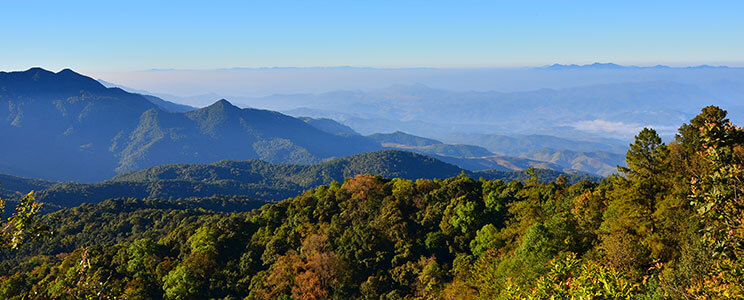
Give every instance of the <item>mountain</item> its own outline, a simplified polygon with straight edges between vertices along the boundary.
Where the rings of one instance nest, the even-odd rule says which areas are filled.
[[[512,135],[490,134],[454,134],[447,137],[447,141],[482,146],[492,152],[504,155],[520,156],[547,148],[584,152],[599,151],[603,151],[615,153],[625,153],[628,144],[614,139],[602,139],[591,141],[563,138],[554,136],[533,134],[531,135]]]
[[[401,131],[397,131],[392,133],[377,133],[367,136],[370,138],[384,145],[389,144],[418,147],[442,144],[442,142],[433,139],[425,138],[413,135]]]
[[[321,131],[301,120],[272,111],[253,109],[240,109],[223,99],[210,106],[182,114],[167,113],[159,110],[150,110],[143,113],[138,126],[133,132],[128,147],[123,149],[121,161],[117,171],[133,170],[166,163],[205,163],[223,160],[242,160],[256,158],[275,163],[298,163],[305,164],[319,162],[326,158],[336,157],[376,150],[380,148],[375,142],[360,136],[341,136]]]
[[[549,69],[558,70],[575,69],[573,70],[580,69],[614,69],[635,68],[639,68],[635,66],[624,66],[613,63],[602,63],[596,62],[592,64],[583,65],[569,64],[571,65],[560,64],[553,64],[545,68]],[[667,67],[665,66],[656,66],[659,67]]]
[[[30,178],[23,178],[4,174],[0,174],[0,199],[18,198],[26,194],[31,191],[39,191],[53,186],[55,182],[45,180]]]
[[[186,112],[196,110],[196,108],[191,106],[176,103],[169,101],[167,101],[155,96],[143,94],[143,98],[144,97],[157,106],[162,109],[169,112]]]
[[[334,181],[342,181],[347,177],[359,174],[377,174],[386,177],[419,178],[443,178],[459,174],[463,170],[457,167],[423,155],[401,151],[388,150],[350,156],[312,165],[299,165],[273,164],[260,160],[236,161],[221,161],[210,164],[181,164],[157,166],[138,171],[120,174],[109,180],[93,184],[65,183],[37,193],[37,197],[40,201],[68,207],[72,207],[84,202],[99,202],[109,198],[122,197],[175,199],[179,198],[211,196],[216,194],[229,195],[241,195],[268,200],[279,200],[297,195],[307,189]]]
[[[0,100],[7,101],[8,106],[0,106],[0,138],[9,146],[0,148],[0,172],[22,176],[61,180],[96,181],[116,175],[116,173],[169,163],[207,163],[226,159],[243,160],[256,158],[277,163],[316,163],[328,158],[343,156],[381,149],[376,142],[361,136],[341,136],[321,131],[303,121],[277,112],[255,109],[241,109],[223,99],[205,108],[182,113],[165,111],[143,95],[130,93],[118,88],[107,88],[98,81],[66,69],[56,73],[37,68],[21,72],[0,72]]]
[[[187,105],[177,103],[170,101],[165,100],[159,97],[153,96],[152,93],[123,86],[108,82],[101,79],[96,80],[106,87],[111,88],[120,88],[128,92],[133,93],[140,94],[148,100],[162,109],[169,112],[185,112],[190,111],[198,109],[197,108]]]
[[[429,155],[433,155],[457,157],[478,157],[494,155],[493,153],[482,147],[470,145],[464,145],[458,144],[454,145],[450,144],[438,144],[418,147],[400,146],[387,144],[389,148],[408,150]]]
[[[601,151],[583,152],[564,150],[558,150],[546,148],[523,155],[523,157],[534,160],[543,161],[562,166],[568,169],[575,170],[597,175],[606,176],[617,172],[617,165],[625,166],[625,155]]]
[[[463,157],[477,157],[493,155],[494,154],[482,147],[470,145],[452,144],[445,144],[437,140],[417,136],[399,131],[386,134],[382,133],[378,133],[367,136],[378,142],[385,148],[411,151],[428,155],[440,156]],[[459,165],[461,168],[470,169],[466,167]]]
[[[460,166],[461,167],[468,170],[478,171],[489,170],[512,171],[518,171],[525,170],[529,168],[548,169],[565,172],[575,172],[578,170],[573,170],[557,164],[543,161],[539,161],[530,159],[510,156],[495,155],[476,157],[464,157],[442,156],[440,155],[435,157],[445,162]]]
[[[421,178],[444,178],[458,175],[464,171],[475,178],[482,177],[489,179],[524,179],[524,172],[519,171],[505,172],[474,172],[466,171],[454,165],[423,155],[405,151],[386,150],[361,154],[327,161],[319,164],[307,165],[273,164],[258,160],[238,161],[222,161],[210,164],[178,164],[157,166],[138,171],[123,173],[109,180],[93,184],[70,183],[58,184],[37,193],[37,200],[61,207],[74,207],[84,202],[93,203],[116,197],[151,198],[172,199],[221,195],[239,195],[268,200],[279,200],[295,196],[306,190],[319,185],[327,184],[360,174],[374,174],[389,178],[395,177],[412,179]],[[544,180],[552,180],[561,175],[567,175],[571,181],[584,180],[596,180],[596,177],[586,176],[582,174],[568,174],[552,171],[546,171]]]
[[[387,88],[368,90],[342,90],[316,94],[274,95],[252,99],[246,103],[259,107],[269,107],[295,114],[302,113],[306,116],[332,118],[363,134],[399,130],[416,135],[430,137],[445,142],[453,142],[446,137],[461,134],[543,135],[572,139],[585,139],[613,138],[629,142],[642,127],[653,127],[663,135],[673,135],[679,123],[688,120],[703,106],[714,104],[726,107],[740,105],[739,96],[744,85],[733,70],[696,70],[688,72],[723,73],[731,72],[728,87],[718,85],[708,79],[703,83],[690,83],[679,80],[687,71],[675,69],[674,76],[662,77],[596,84],[582,83],[578,86],[555,89],[541,88],[530,90],[508,92],[494,91],[453,91],[419,85],[394,85]],[[605,67],[591,68],[601,78],[605,72],[630,72],[635,69]],[[552,70],[540,69],[532,72],[553,73],[575,72],[572,70]],[[607,150],[603,149],[583,149],[583,151]],[[557,149],[561,147],[547,146]]]
[[[708,69],[726,69],[730,67],[726,66],[716,66],[704,65],[681,67],[672,67],[665,65],[643,66],[625,65],[621,65],[613,63],[605,63],[595,62],[595,63],[583,65],[572,64],[568,65],[564,64],[558,64],[558,63],[543,67],[544,69],[557,70],[587,70],[598,69],[621,70],[637,70],[652,69],[675,70],[685,70]]]
[[[0,72],[0,99],[9,105],[0,106],[0,137],[7,146],[0,148],[0,172],[29,177],[38,177],[50,179],[70,179],[89,180],[113,175],[113,170],[117,162],[115,151],[111,151],[135,129],[140,115],[145,111],[158,108],[143,96],[129,93],[117,88],[107,88],[96,81],[67,69],[54,73],[38,68],[33,68],[23,72]]]
[[[550,169],[560,171],[581,172],[603,176],[607,176],[616,172],[617,166],[624,164],[624,155],[603,151],[581,152],[564,149],[599,149],[615,150],[621,147],[612,145],[613,141],[598,142],[573,140],[544,135],[508,136],[491,134],[487,135],[467,135],[453,136],[453,139],[489,146],[501,153],[509,153],[513,155],[496,155],[487,149],[478,146],[457,144],[445,144],[439,141],[420,137],[398,131],[391,134],[375,134],[368,136],[387,148],[405,150],[430,155],[438,159],[472,171],[489,170],[515,171],[530,168]],[[550,145],[564,148],[561,151],[548,148],[534,149]]]
[[[360,134],[349,127],[338,122],[334,120],[326,118],[318,118],[300,117],[300,119],[312,126],[322,131],[333,134],[340,135],[358,135]]]

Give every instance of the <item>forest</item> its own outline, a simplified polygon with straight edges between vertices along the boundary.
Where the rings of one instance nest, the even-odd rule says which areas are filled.
[[[509,181],[478,178],[466,173],[444,179],[386,178],[376,174],[358,175],[309,189],[295,197],[268,204],[244,197],[224,196],[170,200],[118,198],[39,215],[33,192],[25,196],[3,228],[0,270],[0,299],[522,299],[743,299],[744,291],[744,130],[728,121],[726,111],[710,105],[679,129],[675,139],[665,144],[654,129],[646,128],[639,132],[626,155],[626,166],[604,180],[571,182],[564,176],[545,182],[532,169],[526,179]]]

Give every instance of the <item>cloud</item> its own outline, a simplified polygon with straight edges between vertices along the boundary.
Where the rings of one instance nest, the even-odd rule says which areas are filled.
[[[612,135],[625,138],[629,138],[634,136],[644,128],[647,127],[655,129],[660,135],[672,134],[676,128],[671,126],[658,125],[634,123],[626,123],[618,121],[611,121],[596,119],[598,120],[588,120],[580,121],[570,124],[570,126],[577,130],[591,133]]]

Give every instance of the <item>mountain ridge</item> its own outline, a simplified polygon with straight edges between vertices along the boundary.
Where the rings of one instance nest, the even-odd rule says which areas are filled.
[[[89,184],[83,184],[71,182],[56,184],[48,188],[37,192],[37,199],[42,202],[53,204],[55,208],[78,206],[83,202],[92,203],[119,197],[174,199],[194,197],[204,197],[216,195],[238,195],[272,201],[293,197],[308,189],[335,181],[340,182],[349,177],[362,174],[380,175],[387,178],[428,179],[452,177],[464,173],[475,178],[498,179],[509,181],[517,179],[525,179],[529,177],[526,172],[498,170],[468,171],[454,165],[432,157],[412,152],[396,150],[382,150],[376,152],[364,153],[330,160],[313,165],[273,164],[255,159],[243,161],[233,161],[225,160],[207,164],[174,164],[157,166],[137,171],[125,172],[105,181]],[[544,169],[543,180],[550,181],[562,175],[568,177],[570,181],[588,180],[599,181],[598,177],[577,173],[567,173]]]
[[[313,163],[324,159],[381,149],[373,141],[360,137],[348,137],[329,134],[315,128],[298,119],[276,112],[253,109],[241,109],[222,99],[205,108],[186,112],[167,112],[142,95],[130,93],[120,88],[108,88],[96,80],[67,69],[56,73],[39,68],[20,72],[0,73],[0,99],[8,99],[9,106],[0,107],[0,136],[18,147],[0,149],[0,153],[5,159],[0,165],[0,172],[10,172],[21,176],[63,180],[95,181],[113,176],[118,172],[168,163],[183,162],[209,162],[224,159],[244,159],[259,158],[274,162]],[[51,147],[55,152],[46,151]]]

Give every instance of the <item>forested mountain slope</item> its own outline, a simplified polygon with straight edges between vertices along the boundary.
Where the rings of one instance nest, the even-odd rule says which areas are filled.
[[[121,174],[109,180],[94,184],[64,183],[37,192],[37,200],[63,207],[73,207],[85,202],[90,203],[99,202],[110,198],[123,197],[173,199],[191,197],[202,197],[216,195],[241,195],[268,200],[280,200],[295,196],[318,185],[328,184],[361,174],[378,174],[389,178],[426,179],[453,177],[465,171],[463,169],[430,157],[414,153],[394,150],[377,151],[336,159],[313,165],[301,165],[273,164],[259,160],[237,161],[222,161],[210,164],[181,164],[157,166],[138,171]],[[519,179],[524,178],[524,172],[466,172],[474,177]],[[544,174],[545,180],[551,180],[564,173],[550,172],[546,170]],[[581,174],[569,175],[573,181],[583,179],[597,179]]]
[[[30,178],[24,178],[8,175],[0,174],[0,198],[8,199],[9,198],[18,198],[33,190],[36,191],[48,188],[54,185],[56,182]]]

